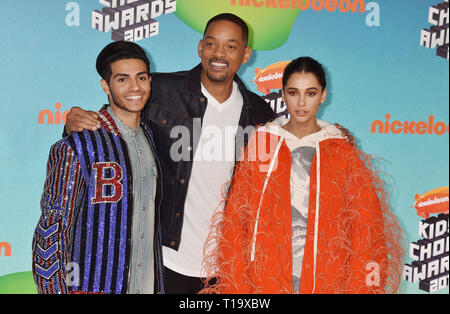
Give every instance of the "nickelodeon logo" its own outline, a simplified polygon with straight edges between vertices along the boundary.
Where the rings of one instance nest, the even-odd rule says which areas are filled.
[[[62,113],[61,112],[60,110],[62,106],[63,105],[59,102],[55,104],[56,112],[54,112],[49,109],[44,109],[39,112],[38,117],[38,124],[45,124],[47,120],[47,124],[57,124],[66,123],[66,117],[69,112],[70,111],[66,111]]]
[[[261,8],[261,7],[270,8],[292,9],[294,10],[299,9],[303,11],[307,10],[311,7],[313,10],[318,11],[325,9],[330,12],[334,12],[338,9],[343,13],[351,11],[352,12],[358,12],[365,13],[365,0],[353,0],[355,1],[347,0],[278,0],[238,0],[231,0],[231,5],[234,6],[238,5],[243,6]]]
[[[282,82],[283,74],[284,70],[291,61],[283,61],[270,65],[261,70],[260,68],[256,68],[254,72],[255,73],[255,77],[253,81],[257,86],[257,90],[267,95],[270,94],[271,90],[277,90],[282,89]]]
[[[401,120],[390,121],[391,117],[391,114],[386,114],[385,117],[386,121],[376,120],[372,122],[370,133],[390,134],[388,133],[397,134],[415,134],[422,135],[427,134],[432,135],[430,134],[442,135],[449,132],[449,125],[441,121],[435,123],[435,117],[432,115],[429,116],[428,121],[399,121]]]
[[[418,215],[428,220],[430,214],[437,214],[441,213],[448,214],[449,212],[449,187],[440,187],[427,192],[421,195],[417,194],[415,196],[415,202],[414,206],[416,209]]]
[[[11,245],[9,243],[5,242],[0,242],[0,257],[3,256],[7,257],[11,256]]]

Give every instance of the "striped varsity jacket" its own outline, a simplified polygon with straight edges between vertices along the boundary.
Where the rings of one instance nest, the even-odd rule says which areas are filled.
[[[74,133],[60,140],[51,147],[47,167],[47,173],[41,203],[41,216],[35,231],[32,244],[33,252],[33,275],[39,293],[126,293],[130,266],[133,201],[132,171],[127,146],[112,118],[103,107],[99,113],[99,120],[102,126],[99,130]],[[155,293],[163,293],[163,268],[161,248],[161,237],[159,219],[159,204],[155,204],[155,236],[154,240],[155,266]],[[158,166],[158,180],[157,193],[162,193],[161,168],[156,152],[151,130],[141,122],[144,132],[148,139]]]

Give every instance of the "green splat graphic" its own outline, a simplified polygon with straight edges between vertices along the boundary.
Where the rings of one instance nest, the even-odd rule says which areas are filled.
[[[236,5],[231,5],[231,0],[177,0],[177,7],[176,16],[189,27],[202,34],[207,21],[212,17],[220,13],[232,13],[238,15],[250,25],[250,37],[249,42],[251,47],[255,50],[270,50],[278,48],[284,44],[288,38],[294,23],[300,10],[296,9],[267,8],[263,6],[259,8],[253,6],[249,7]]]
[[[0,294],[37,294],[37,290],[34,282],[32,272],[20,272],[18,273],[14,273],[2,276],[0,276]]]

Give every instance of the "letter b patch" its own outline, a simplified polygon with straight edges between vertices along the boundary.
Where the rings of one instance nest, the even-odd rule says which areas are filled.
[[[95,182],[95,196],[91,200],[93,204],[100,203],[115,203],[121,200],[123,194],[122,173],[122,169],[118,163],[114,162],[100,162],[92,164],[94,178]]]

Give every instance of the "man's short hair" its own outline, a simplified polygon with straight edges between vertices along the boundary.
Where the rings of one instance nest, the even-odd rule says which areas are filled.
[[[205,35],[207,31],[207,30],[211,23],[218,21],[225,20],[233,23],[237,25],[241,28],[242,32],[242,35],[246,45],[247,45],[249,36],[249,28],[245,21],[243,20],[238,16],[231,13],[222,13],[211,18],[207,23],[204,32]]]
[[[145,62],[148,71],[150,74],[150,62],[145,51],[138,45],[132,42],[122,41],[116,41],[118,42],[113,42],[104,47],[97,57],[96,66],[97,71],[102,78],[109,82],[112,72],[111,68],[111,64],[119,60],[128,59],[139,59]]]

